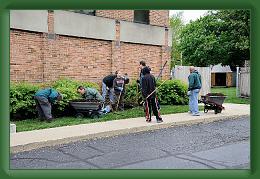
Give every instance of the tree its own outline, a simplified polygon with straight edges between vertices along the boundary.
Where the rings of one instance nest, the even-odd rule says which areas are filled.
[[[182,30],[185,25],[184,26],[183,16],[183,12],[178,12],[170,17],[170,27],[172,31],[172,42],[171,59],[171,68],[175,66],[175,65],[179,65],[183,62],[182,61],[181,57],[182,58],[180,46],[179,47],[180,41],[180,35]]]
[[[245,60],[249,60],[250,41],[249,35],[250,29],[249,25],[250,21],[250,15],[248,10],[221,10],[219,11],[209,11],[207,15],[187,25],[183,30],[181,34],[181,40],[180,44],[183,54],[183,58],[188,62],[193,65],[200,66],[206,66],[213,65],[221,63],[224,65],[230,65],[231,67],[243,65]]]

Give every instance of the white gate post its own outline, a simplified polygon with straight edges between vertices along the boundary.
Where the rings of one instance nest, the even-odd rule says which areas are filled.
[[[239,87],[240,83],[239,84],[240,77],[239,79],[240,72],[239,71],[239,67],[237,67],[237,71],[236,80],[236,96],[239,97],[240,97],[239,91]]]

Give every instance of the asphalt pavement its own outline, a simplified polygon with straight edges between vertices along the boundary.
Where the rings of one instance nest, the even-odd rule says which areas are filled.
[[[125,119],[102,122],[93,123],[59,127],[37,130],[14,133],[10,133],[10,145],[11,153],[15,153],[23,151],[27,151],[47,146],[55,146],[53,145],[68,143],[85,139],[91,139],[108,137],[144,131],[148,131],[158,129],[162,129],[175,126],[185,125],[189,125],[201,123],[207,123],[220,120],[223,120],[246,116],[250,116],[250,105],[242,104],[228,104],[226,103],[222,105],[226,108],[221,113],[215,114],[213,110],[206,113],[201,112],[201,116],[191,116],[188,112],[182,113],[163,115],[162,117],[165,122],[157,124],[154,116],[151,123],[145,122],[145,118],[143,117]]]
[[[202,123],[164,128],[134,133],[126,134],[118,136],[95,139],[80,140],[76,142],[69,143],[40,148],[28,151],[11,154],[10,159],[10,168],[13,169],[250,169],[250,118],[249,117],[241,117],[225,120],[220,120],[208,123]]]

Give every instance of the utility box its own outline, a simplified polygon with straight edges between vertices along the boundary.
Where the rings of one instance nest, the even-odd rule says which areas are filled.
[[[16,125],[14,124],[10,124],[10,133],[16,133]]]

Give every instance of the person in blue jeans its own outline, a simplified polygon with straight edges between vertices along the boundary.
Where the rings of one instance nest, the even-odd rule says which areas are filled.
[[[189,107],[190,111],[193,116],[199,116],[198,100],[198,96],[202,85],[201,80],[201,76],[195,68],[196,67],[192,66],[190,68],[190,75],[188,76],[189,88],[188,86],[189,100]]]
[[[41,121],[47,120],[45,121],[50,122],[54,119],[53,118],[51,113],[51,109],[52,105],[55,101],[59,101],[62,100],[62,95],[56,90],[52,88],[46,88],[44,89],[38,90],[34,96],[34,97],[36,104],[36,108],[38,112],[38,115]]]
[[[105,101],[107,94],[109,97],[111,105],[112,104],[116,103],[115,102],[114,95],[113,86],[113,82],[116,77],[117,77],[117,73],[118,73],[116,70],[115,74],[111,74],[106,76],[106,77],[103,78],[102,83],[102,96]]]

